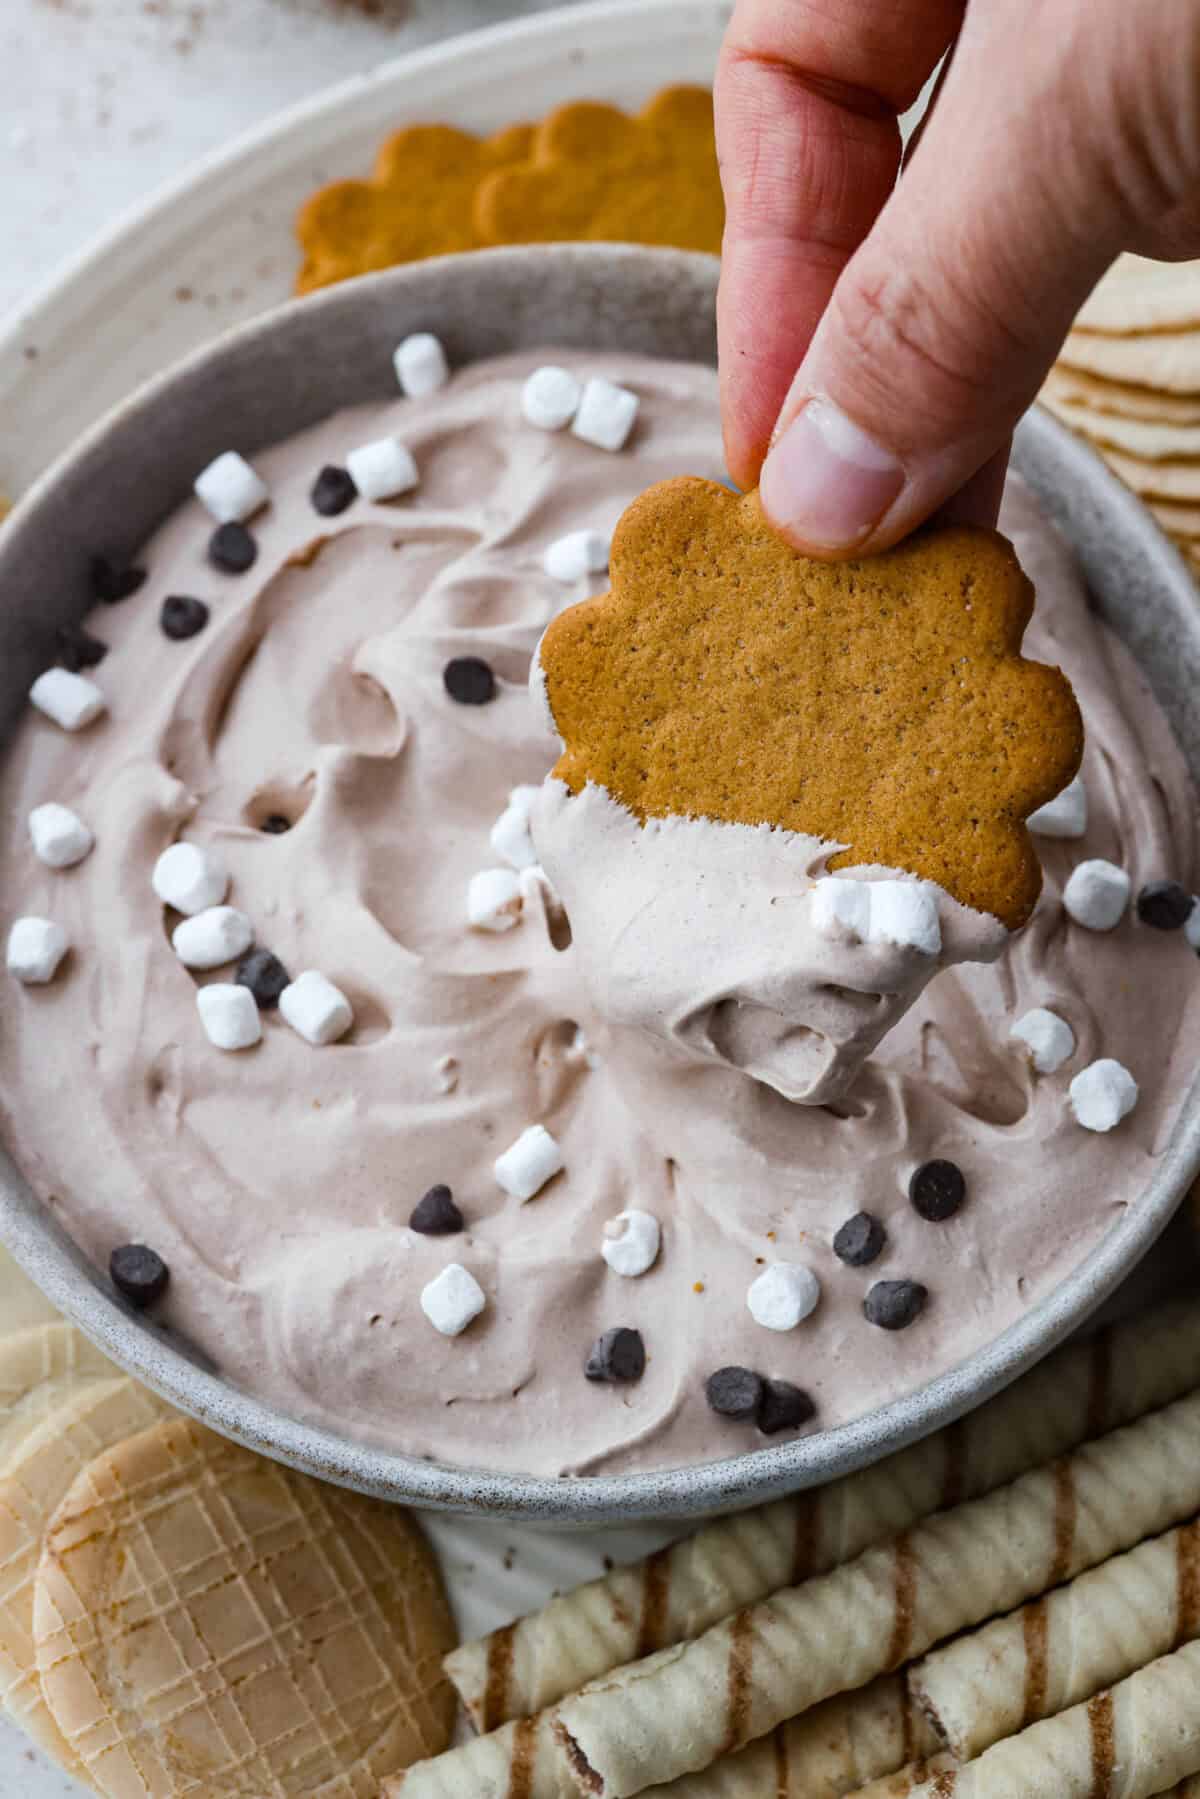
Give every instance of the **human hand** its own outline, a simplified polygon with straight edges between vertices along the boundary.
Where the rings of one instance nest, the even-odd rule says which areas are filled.
[[[718,308],[726,457],[735,479],[759,486],[767,517],[797,547],[830,557],[880,550],[934,514],[994,524],[1012,428],[1034,398],[1086,294],[1122,249],[1168,259],[1200,254],[1200,4],[1192,0],[940,0],[738,0],[722,52],[716,87],[717,138],[728,210]],[[944,52],[957,39],[936,107],[900,180],[899,115],[913,104]]]

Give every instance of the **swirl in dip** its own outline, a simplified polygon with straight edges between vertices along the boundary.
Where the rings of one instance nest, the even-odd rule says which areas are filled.
[[[1147,1184],[1191,1076],[1200,1015],[1196,961],[1180,933],[1150,930],[1131,908],[1113,931],[1084,930],[1064,913],[1061,889],[1076,863],[1101,856],[1142,884],[1166,876],[1196,886],[1195,807],[1185,766],[1143,678],[1088,608],[1069,554],[1016,483],[1002,520],[1040,594],[1026,653],[1065,667],[1088,724],[1086,835],[1039,840],[1047,882],[1033,920],[994,963],[947,968],[923,991],[835,1109],[791,1103],[769,1086],[601,1013],[565,919],[529,882],[519,924],[498,933],[468,927],[467,884],[499,861],[488,835],[515,785],[541,783],[557,753],[526,687],[531,655],[553,612],[605,584],[602,575],[565,585],[542,571],[547,545],[583,526],[607,532],[636,493],[672,473],[721,474],[716,376],[708,367],[547,351],[480,363],[434,394],[346,412],[254,459],[272,499],[251,526],[260,554],[247,574],[217,573],[205,558],[212,521],[191,501],[146,546],[143,590],[87,622],[112,647],[93,677],[109,699],[107,716],[75,736],[30,713],[3,766],[0,914],[57,919],[73,948],[49,985],[6,984],[0,1020],[0,1108],[7,1137],[33,1186],[90,1258],[105,1266],[114,1244],[150,1243],[172,1270],[158,1316],[241,1386],[309,1421],[439,1461],[547,1474],[644,1469],[725,1456],[766,1440],[708,1406],[704,1384],[714,1369],[737,1364],[806,1389],[821,1429],[868,1412],[961,1361],[1060,1283]],[[256,1048],[222,1054],[201,1029],[196,986],[232,972],[190,973],[175,956],[150,874],[176,838],[218,848],[233,873],[230,898],[291,973],[318,968],[349,998],[356,1022],[342,1041],[316,1049],[269,1010]],[[623,383],[642,403],[630,446],[615,454],[523,422],[521,382],[547,360]],[[404,498],[318,518],[308,497],[319,468],[391,433],[413,452],[421,482]],[[1138,1108],[1107,1135],[1082,1128],[1067,1102],[1071,1078],[1101,1056],[1120,1060],[1141,1086]],[[766,1329],[746,1307],[749,1286],[777,1261],[808,1268],[820,1302],[795,1330]],[[74,868],[54,871],[33,857],[26,816],[50,799],[75,809],[96,835],[95,850]],[[532,1124],[546,1125],[566,1166],[526,1204],[502,1190],[492,1164]],[[422,1310],[421,1292],[453,1261],[479,1281],[487,1305],[460,1336],[439,1335]],[[632,1206],[659,1220],[662,1249],[648,1273],[623,1277],[602,1256],[606,1222]],[[1076,1052],[1057,1072],[1039,1075],[1009,1027],[1034,1007],[1052,1008],[1074,1031]],[[966,1204],[940,1224],[919,1216],[907,1194],[915,1168],[951,1160],[966,1178]],[[584,1378],[594,1341],[618,1326],[641,1332],[647,1365],[632,1383]],[[883,1330],[863,1316],[871,1285],[904,1278],[928,1287],[927,1305],[907,1330]],[[863,1211],[882,1224],[887,1243],[870,1266],[848,1266],[831,1248],[839,1226]],[[498,684],[487,704],[456,704],[443,679],[448,661],[483,658]],[[450,1186],[466,1229],[428,1236],[407,1223],[423,1193]],[[157,622],[166,595],[200,597],[212,615],[195,637],[170,641]],[[617,919],[629,898],[598,857],[580,908]],[[747,871],[746,919],[772,902],[779,857]],[[652,914],[665,959],[680,952],[669,903]]]

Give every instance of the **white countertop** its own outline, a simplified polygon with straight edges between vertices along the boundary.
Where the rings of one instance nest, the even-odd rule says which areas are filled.
[[[0,316],[7,312],[106,225],[196,158],[298,99],[435,38],[522,12],[547,11],[555,0],[321,0],[0,0]]]

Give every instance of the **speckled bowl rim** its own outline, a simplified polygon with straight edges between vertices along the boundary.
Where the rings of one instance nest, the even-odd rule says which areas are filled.
[[[285,307],[222,338],[115,409],[40,481],[0,532],[0,736],[7,736],[30,678],[50,660],[53,627],[84,610],[86,560],[99,528],[123,519],[129,553],[187,492],[193,470],[233,440],[250,452],[343,404],[391,391],[390,346],[409,329],[438,329],[455,361],[541,343],[713,358],[714,259],[675,252],[604,246],[546,246],[446,258],[369,277]],[[557,1480],[450,1467],[387,1451],[299,1421],[240,1391],[182,1351],[170,1333],[128,1311],[34,1196],[5,1151],[0,1148],[0,1237],[49,1298],[102,1350],[177,1406],[232,1438],[295,1467],[366,1493],[427,1507],[573,1527],[705,1515],[766,1500],[856,1469],[955,1419],[1010,1382],[1080,1325],[1116,1288],[1162,1232],[1200,1168],[1200,1076],[1148,1186],[1077,1269],[1028,1314],[961,1364],[899,1400],[836,1429],[695,1467]],[[1092,453],[1043,412],[1034,411],[1018,430],[1014,461],[1076,545],[1101,611],[1137,655],[1169,714],[1195,774],[1200,770],[1200,604],[1187,567],[1145,510]]]

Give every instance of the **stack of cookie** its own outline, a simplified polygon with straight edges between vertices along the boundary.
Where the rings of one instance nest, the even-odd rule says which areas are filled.
[[[719,253],[724,212],[715,148],[712,97],[708,89],[679,85],[662,89],[634,116],[601,102],[576,101],[557,108],[538,124],[516,123],[483,140],[439,122],[400,129],[382,145],[370,178],[337,181],[315,192],[301,207],[295,226],[304,261],[295,285],[301,294],[362,274],[442,254],[510,244],[579,241],[631,242]]]
[[[1062,1351],[962,1422],[875,1467],[705,1528],[640,1564],[617,1570],[447,1658],[447,1670],[482,1735],[384,1786],[389,1799],[579,1799],[765,1799],[838,1799],[841,1795],[1021,1799],[1200,1799],[1200,1390],[1200,1304],[1188,1299]]]
[[[1062,421],[1090,441],[1114,470],[1143,499],[1200,577],[1200,262],[1162,264],[1128,254],[1118,260],[1084,306],[1040,398]]]
[[[73,1776],[113,1799],[240,1792],[272,1799],[318,1793],[373,1799],[383,1778],[447,1746],[453,1722],[453,1693],[438,1664],[455,1637],[439,1574],[422,1536],[404,1511],[329,1487],[253,1455],[182,1417],[114,1366],[55,1312],[0,1250],[0,1699],[6,1712]]]

